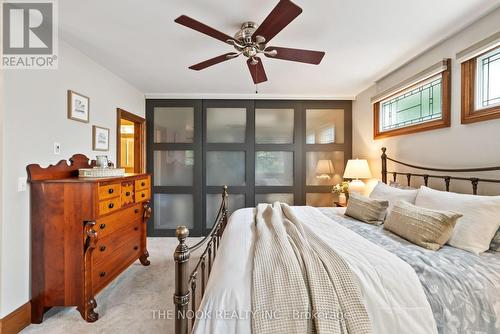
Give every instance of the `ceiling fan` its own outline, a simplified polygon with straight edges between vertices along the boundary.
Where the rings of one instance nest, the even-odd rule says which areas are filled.
[[[207,60],[189,67],[190,69],[198,71],[214,65],[237,57],[243,55],[248,58],[247,63],[249,69],[253,80],[255,84],[261,83],[267,81],[267,77],[259,54],[272,58],[318,65],[324,56],[326,52],[269,46],[267,45],[273,37],[274,37],[298,16],[302,13],[302,9],[292,2],[288,0],[280,0],[277,5],[260,25],[253,22],[247,22],[243,23],[240,30],[232,37],[223,33],[187,16],[183,15],[177,18],[175,22],[231,45],[236,49],[236,52],[230,52]]]

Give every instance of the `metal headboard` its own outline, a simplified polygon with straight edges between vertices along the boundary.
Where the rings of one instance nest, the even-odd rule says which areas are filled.
[[[398,175],[403,175],[407,177],[407,185],[410,186],[412,176],[413,177],[422,177],[424,181],[425,186],[428,186],[429,179],[442,179],[445,183],[446,191],[450,191],[450,186],[451,180],[455,180],[470,181],[472,185],[473,194],[477,196],[478,190],[478,185],[480,182],[491,183],[500,183],[500,179],[492,179],[473,177],[465,177],[442,175],[436,175],[424,173],[413,173],[392,171],[388,171],[387,166],[387,160],[397,164],[416,169],[435,172],[452,173],[474,173],[479,172],[500,171],[500,166],[492,167],[469,168],[459,169],[452,169],[436,168],[419,166],[402,162],[387,156],[385,147],[383,146],[381,159],[382,161],[382,182],[387,183],[388,174],[392,174],[394,183]]]

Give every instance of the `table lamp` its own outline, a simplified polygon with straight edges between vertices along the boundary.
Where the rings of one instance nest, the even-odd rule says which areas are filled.
[[[320,179],[329,180],[331,179],[331,175],[333,175],[335,171],[334,170],[333,164],[331,160],[318,160],[316,167],[315,173],[317,174],[316,178]]]
[[[365,186],[364,182],[359,179],[367,179],[372,177],[367,160],[363,159],[354,159],[352,160],[348,160],[345,171],[343,175],[344,179],[352,179],[349,185],[349,193],[356,193],[361,194],[364,192]]]

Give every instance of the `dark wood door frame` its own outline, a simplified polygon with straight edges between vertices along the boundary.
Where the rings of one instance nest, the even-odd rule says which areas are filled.
[[[134,123],[134,173],[144,173],[146,169],[146,122],[145,118],[139,116],[129,112],[120,108],[117,108],[116,149],[117,154],[116,157],[116,166],[121,168],[121,120],[124,119],[130,121]]]

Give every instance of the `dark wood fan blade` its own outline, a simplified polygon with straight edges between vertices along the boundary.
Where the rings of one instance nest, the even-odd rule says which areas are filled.
[[[326,52],[290,48],[276,47],[270,46],[264,50],[269,52],[274,50],[278,53],[274,56],[267,54],[265,55],[269,58],[274,58],[284,60],[299,62],[318,65],[322,60]]]
[[[190,69],[198,71],[214,65],[231,59],[232,59],[236,58],[230,56],[237,55],[237,53],[230,52],[232,53],[228,53],[210,59],[191,66],[188,68]]]
[[[184,15],[183,15],[174,20],[175,22],[202,33],[219,40],[227,44],[227,40],[233,40],[232,37],[219,31],[204,24],[196,20]]]
[[[254,41],[256,36],[260,36],[264,37],[267,43],[299,15],[302,13],[302,9],[290,1],[288,0],[280,0],[276,7],[275,7],[253,34]]]
[[[255,84],[258,84],[267,81],[267,77],[263,66],[262,60],[258,57],[253,57],[258,60],[258,63],[254,65],[253,63],[252,65],[252,59],[247,59],[247,64],[253,80]]]

